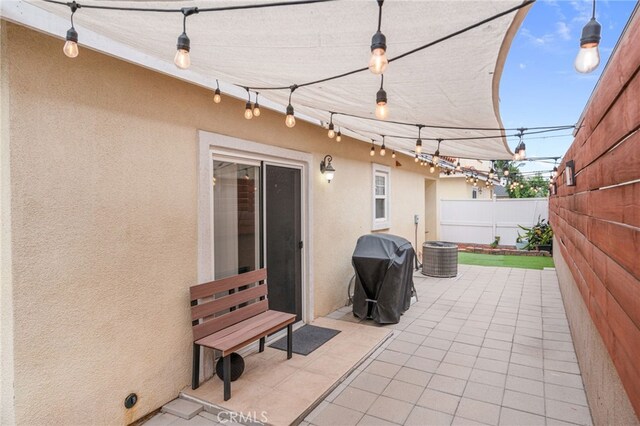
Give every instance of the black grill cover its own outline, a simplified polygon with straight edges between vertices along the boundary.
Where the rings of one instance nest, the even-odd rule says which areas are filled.
[[[353,313],[361,319],[370,318],[381,324],[398,323],[403,312],[409,309],[413,284],[412,276],[413,272],[412,267],[414,256],[414,250],[410,242],[401,237],[387,234],[372,234],[363,236],[358,239],[353,255],[352,262],[356,276],[353,303]]]

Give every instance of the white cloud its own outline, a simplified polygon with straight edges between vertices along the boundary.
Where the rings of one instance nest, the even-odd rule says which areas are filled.
[[[570,28],[565,22],[561,21],[560,21],[556,23],[556,33],[564,40],[570,40],[571,38],[571,32]]]
[[[525,69],[526,67],[527,66],[523,63],[519,63],[519,68],[521,69]]]
[[[524,27],[521,31],[522,36],[528,40],[535,45],[544,46],[549,44],[554,41],[554,34],[546,34],[539,36],[532,34],[531,31]]]

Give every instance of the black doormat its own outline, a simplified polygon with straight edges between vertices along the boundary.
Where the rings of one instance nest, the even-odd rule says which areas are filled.
[[[294,353],[306,356],[340,333],[340,330],[336,330],[327,328],[310,325],[305,325],[293,332],[293,342],[292,349]],[[286,336],[269,345],[273,348],[285,351],[287,350],[287,338]]]

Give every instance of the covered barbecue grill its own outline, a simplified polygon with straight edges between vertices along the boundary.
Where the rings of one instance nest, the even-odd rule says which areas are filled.
[[[411,295],[413,286],[412,269],[415,254],[411,243],[402,237],[386,234],[372,234],[363,236],[358,239],[353,255],[352,262],[356,276],[353,301],[353,314],[362,319],[370,318],[381,324],[398,323],[402,314],[410,307]]]

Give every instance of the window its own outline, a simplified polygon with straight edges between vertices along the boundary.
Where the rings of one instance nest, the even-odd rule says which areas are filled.
[[[372,190],[373,208],[372,230],[390,229],[390,168],[388,167],[372,163],[373,186]]]
[[[478,192],[477,188],[473,188],[472,191],[472,199],[477,199]]]

